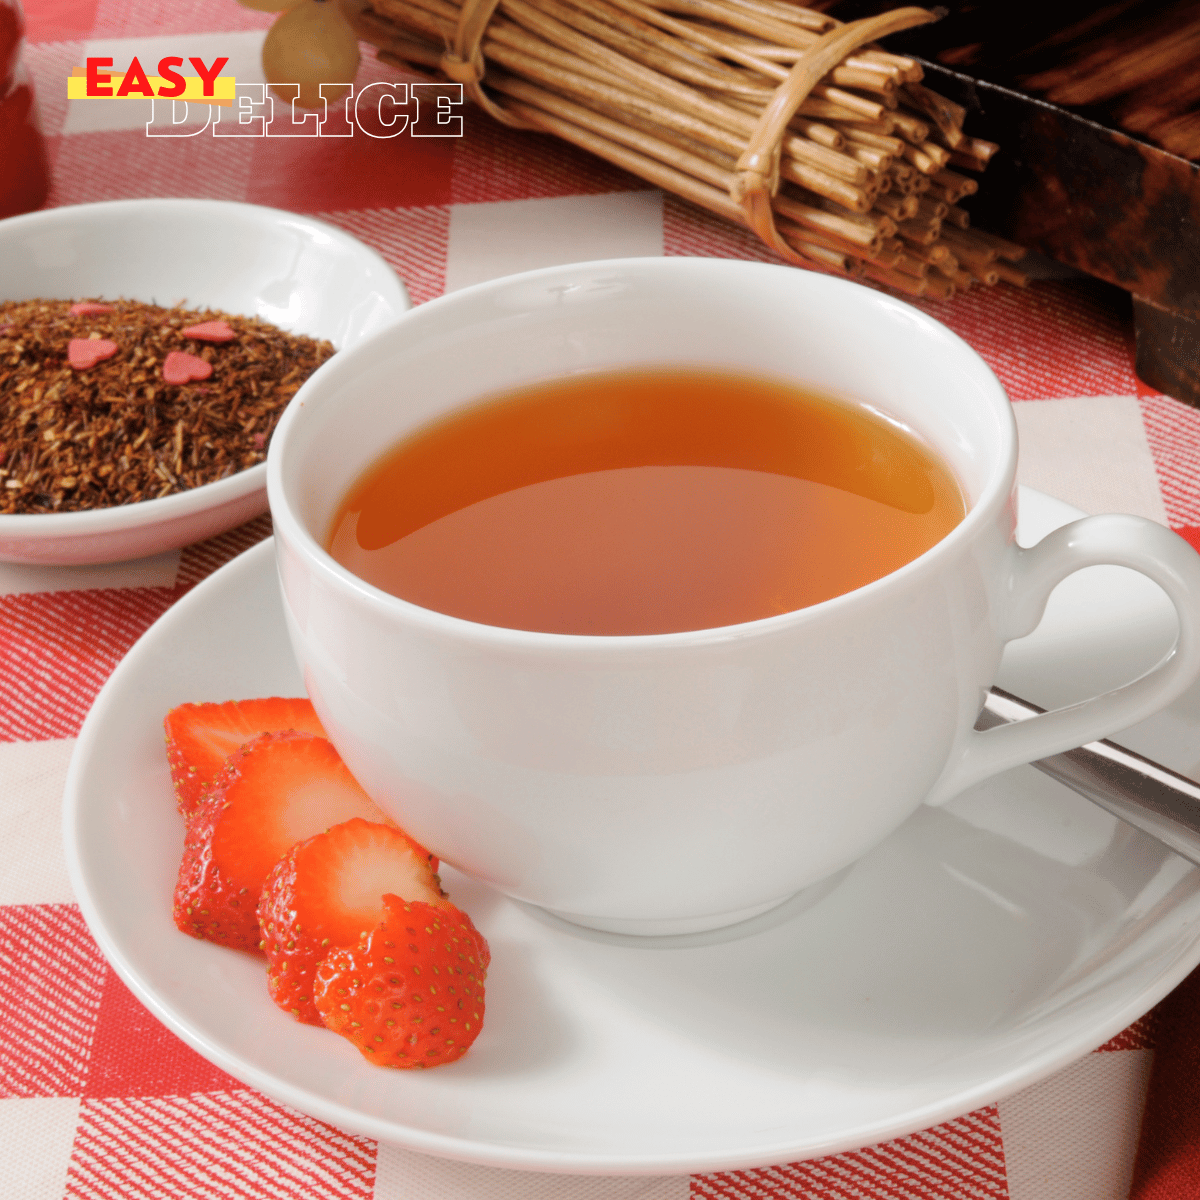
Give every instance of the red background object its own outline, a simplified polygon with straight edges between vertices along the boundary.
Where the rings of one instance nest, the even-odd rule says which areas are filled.
[[[50,184],[50,170],[32,86],[21,64],[21,51],[25,26],[20,0],[0,0],[0,219],[39,208],[47,200]]]

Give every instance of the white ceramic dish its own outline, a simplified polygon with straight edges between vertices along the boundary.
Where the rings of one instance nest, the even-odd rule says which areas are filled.
[[[262,318],[288,331],[329,340],[342,350],[394,321],[410,307],[406,291],[390,266],[374,251],[341,230],[312,218],[254,205],[208,200],[148,199],[109,202],[52,209],[0,221],[0,300],[35,298],[126,298],[169,305],[184,299],[190,307],[206,307]],[[47,564],[100,563],[143,557],[211,536],[267,511],[265,463],[180,494],[124,506],[75,513],[0,515],[0,561]]]
[[[436,1072],[404,1073],[369,1067],[349,1044],[322,1030],[294,1024],[267,999],[261,961],[186,938],[171,925],[170,901],[182,838],[162,749],[161,715],[176,702],[302,691],[284,632],[271,546],[264,542],[198,586],[146,634],[105,685],[81,733],[65,789],[65,843],[72,879],[86,919],[115,969],[149,1008],[198,1051],[249,1085],[333,1124],[412,1149],[495,1166],[600,1173],[681,1173],[762,1165],[831,1153],[898,1136],[982,1106],[1034,1082],[1111,1037],[1157,1001],[1200,960],[1200,872],[1028,767],[1007,773],[939,809],[924,808],[813,906],[730,939],[695,934],[674,948],[561,929],[450,870],[445,885],[489,938],[492,949],[485,1030],[468,1057]],[[1038,702],[1057,703],[1113,685],[1152,664],[1174,638],[1171,607],[1147,580],[1117,568],[1091,568],[1061,586],[1039,631],[1011,648],[1001,683]],[[1178,769],[1195,770],[1200,688],[1122,739]],[[1028,491],[1023,494],[1023,542],[1079,514]],[[1060,660],[1079,661],[1093,665],[1066,675]]]

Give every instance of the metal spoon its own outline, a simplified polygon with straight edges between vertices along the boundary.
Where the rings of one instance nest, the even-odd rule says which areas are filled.
[[[1192,863],[1200,866],[1200,784],[1108,740],[1102,740],[1030,764],[1125,821],[1155,838]],[[976,727],[982,730],[1041,714],[1046,710],[995,687],[989,693]]]

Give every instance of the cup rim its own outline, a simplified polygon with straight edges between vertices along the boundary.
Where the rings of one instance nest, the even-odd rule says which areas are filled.
[[[277,547],[286,542],[325,582],[347,592],[380,616],[398,616],[427,634],[490,646],[524,650],[631,651],[728,643],[778,633],[875,600],[882,593],[939,567],[939,562],[990,521],[1015,492],[1016,427],[1009,399],[999,379],[974,348],[936,319],[897,298],[840,278],[785,265],[733,259],[666,256],[599,260],[554,266],[503,276],[444,294],[411,310],[392,325],[328,361],[298,390],[275,428],[267,458],[267,490]],[[388,337],[396,337],[414,320],[470,299],[545,281],[569,272],[601,269],[611,272],[679,269],[671,264],[700,264],[717,272],[745,270],[804,274],[807,286],[853,289],[872,303],[900,307],[908,316],[962,347],[991,382],[992,402],[999,411],[1002,437],[995,466],[962,520],[945,536],[920,555],[872,582],[800,609],[730,625],[652,634],[574,634],[488,625],[426,608],[374,586],[342,565],[316,539],[287,502],[283,478],[285,458],[296,426],[320,406],[312,404],[311,392],[355,368],[357,358]]]

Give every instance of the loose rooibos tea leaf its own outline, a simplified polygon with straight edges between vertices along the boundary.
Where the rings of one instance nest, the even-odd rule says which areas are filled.
[[[0,302],[0,513],[51,513],[115,506],[160,497],[221,479],[265,460],[269,437],[284,407],[308,376],[335,352],[330,343],[287,333],[263,321],[220,312],[168,308],[131,301],[36,300]],[[116,344],[88,354],[89,340]]]

